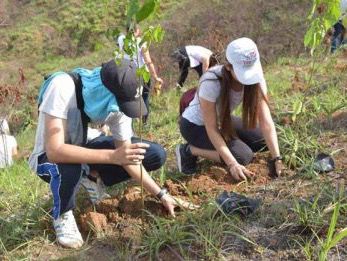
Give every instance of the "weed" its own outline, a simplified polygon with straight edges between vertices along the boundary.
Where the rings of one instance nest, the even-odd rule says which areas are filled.
[[[153,222],[151,229],[147,230],[143,240],[141,255],[148,255],[152,258],[157,257],[161,250],[169,247],[177,250],[179,255],[183,258],[202,258],[213,259],[226,257],[230,252],[236,240],[240,240],[247,246],[255,244],[246,237],[243,232],[238,226],[239,220],[235,217],[230,217],[223,214],[216,208],[215,204],[210,203],[204,206],[203,210],[194,213],[186,212],[176,221],[153,217]]]
[[[347,237],[347,227],[344,228],[336,232],[336,230],[338,219],[340,212],[341,202],[340,202],[343,196],[344,190],[342,185],[340,188],[339,194],[339,198],[335,205],[333,213],[330,222],[329,227],[325,241],[321,241],[321,248],[319,254],[319,261],[323,261],[327,260],[329,250],[334,247],[341,241],[345,238]]]

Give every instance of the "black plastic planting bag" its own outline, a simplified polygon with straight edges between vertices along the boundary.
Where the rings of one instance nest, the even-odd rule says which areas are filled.
[[[318,154],[314,162],[314,169],[320,173],[329,172],[335,169],[335,164],[331,156],[327,154],[323,153],[319,153],[321,154]]]
[[[240,214],[244,216],[246,216],[253,213],[260,205],[260,200],[258,199],[254,199],[248,198],[240,194],[233,192],[228,193],[227,191],[223,191],[216,199],[217,203],[225,214],[229,215],[234,214]]]

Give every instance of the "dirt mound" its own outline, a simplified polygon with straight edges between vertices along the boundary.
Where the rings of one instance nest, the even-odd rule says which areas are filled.
[[[338,128],[342,128],[347,129],[347,110],[343,110],[345,111],[338,111],[334,113],[333,113],[332,117],[332,121],[335,127]]]
[[[83,231],[87,232],[91,230],[97,232],[95,233],[102,232],[107,226],[107,220],[106,215],[95,212],[87,212],[89,213],[80,216],[80,222],[82,230]]]
[[[320,120],[320,122],[324,128],[332,130],[343,129],[347,129],[347,110],[340,110],[335,112],[331,115],[332,116],[327,118],[325,117]]]
[[[121,212],[128,215],[136,218],[142,216],[143,214],[143,210],[146,210],[151,213],[155,215],[164,216],[166,215],[166,211],[161,203],[153,198],[152,198],[147,194],[144,195],[144,198],[142,202],[141,192],[138,187],[134,187],[136,188],[131,188],[127,190],[122,198],[119,203],[119,208]]]

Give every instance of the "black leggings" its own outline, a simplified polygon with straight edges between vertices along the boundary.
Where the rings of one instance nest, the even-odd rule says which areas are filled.
[[[180,76],[178,82],[179,85],[182,87],[188,75],[189,70],[190,66],[190,61],[187,53],[185,48],[183,47],[178,49],[181,55],[178,62],[179,64]],[[202,77],[203,72],[202,68],[202,64],[199,64],[199,65],[193,68],[198,74],[200,79],[201,75]]]
[[[266,148],[266,145],[262,134],[259,128],[252,129],[248,130],[242,128],[242,120],[238,117],[232,117],[232,122],[237,134],[238,138],[230,140],[227,145],[232,154],[238,162],[243,165],[246,165],[250,163],[253,157],[253,152],[256,152]],[[200,126],[190,122],[186,119],[182,117],[180,123],[180,131],[185,140],[190,144],[196,147],[201,149],[212,150],[216,150],[214,146],[210,140],[207,133],[205,126]]]

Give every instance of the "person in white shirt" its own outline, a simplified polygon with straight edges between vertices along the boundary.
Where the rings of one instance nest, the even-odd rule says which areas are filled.
[[[180,74],[179,78],[177,82],[177,87],[182,88],[185,82],[188,75],[189,69],[190,68],[194,69],[198,74],[200,78],[204,72],[205,72],[211,67],[212,67],[218,63],[216,56],[212,51],[204,47],[196,45],[188,45],[184,47],[181,47],[174,51],[171,56],[179,65]]]
[[[180,172],[189,175],[196,174],[198,156],[218,162],[224,162],[233,178],[237,181],[244,180],[255,175],[244,166],[250,163],[253,157],[253,152],[266,148],[270,150],[273,174],[277,176],[281,175],[283,165],[281,159],[276,131],[270,112],[267,95],[267,88],[256,44],[250,38],[240,38],[231,42],[226,49],[227,64],[212,67],[202,76],[194,98],[183,112],[180,122],[180,132],[188,143],[177,145],[176,150],[177,165]],[[232,116],[232,112],[242,102],[242,119]]]
[[[13,163],[13,156],[15,156],[18,154],[17,147],[17,143],[15,137],[10,135],[9,127],[6,119],[1,119],[0,117],[0,168],[4,168],[12,165]]]
[[[149,51],[148,47],[144,44],[140,46],[141,40],[141,32],[140,28],[137,24],[132,28],[127,28],[128,32],[132,30],[136,39],[137,45],[137,49],[138,51],[136,56],[131,57],[126,53],[123,58],[126,59],[131,60],[137,64],[138,68],[145,67],[150,73],[156,84],[162,86],[164,82],[163,79],[158,76],[157,72]],[[142,96],[146,105],[147,110],[148,114],[143,117],[143,123],[146,123],[148,119],[150,106],[149,107],[149,102],[151,86],[151,79],[148,83],[144,83]],[[124,44],[125,36],[124,34],[120,34],[117,39],[118,46],[120,50],[124,50]]]
[[[156,143],[133,137],[132,118],[139,118],[147,113],[139,88],[140,84],[136,76],[136,66],[132,61],[123,60],[118,66],[113,59],[99,67],[90,70],[79,68],[73,71],[74,75],[62,72],[58,72],[50,76],[41,87],[39,95],[39,116],[34,149],[29,159],[29,164],[31,168],[40,178],[49,183],[53,198],[53,208],[52,212],[54,228],[59,243],[65,247],[78,248],[82,246],[83,240],[76,224],[72,211],[75,207],[75,197],[80,184],[88,191],[92,202],[97,202],[107,195],[103,189],[103,185],[110,186],[132,178],[138,182],[142,179],[144,188],[159,199],[171,215],[174,216],[174,209],[177,205],[175,200],[151,178],[147,171],[152,171],[160,168],[166,160],[166,153],[163,147]],[[86,142],[87,122],[88,118],[92,123],[107,124],[113,136],[100,136]],[[99,175],[89,177],[88,173],[96,173]],[[75,81],[77,73],[79,82]]]

